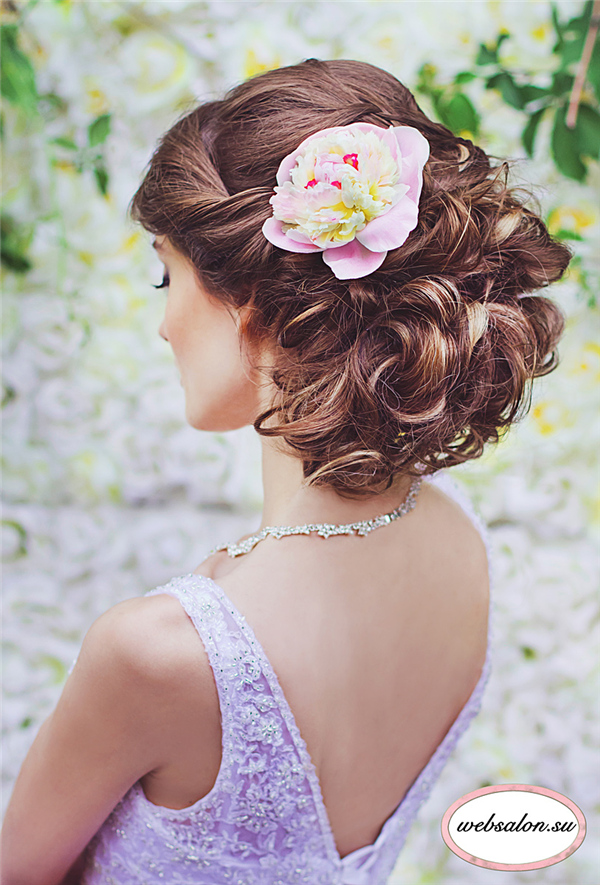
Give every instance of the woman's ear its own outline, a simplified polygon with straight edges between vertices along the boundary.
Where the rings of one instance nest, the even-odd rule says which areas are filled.
[[[252,311],[251,306],[247,304],[235,309],[235,320],[238,333],[240,336],[247,340],[251,337],[249,333],[249,324]]]
[[[246,304],[241,307],[236,309],[236,325],[241,344],[243,344],[244,348],[253,361],[261,364],[266,360],[270,365],[271,359],[268,355],[273,353],[273,347],[267,336],[257,331],[256,326],[252,327],[253,314],[258,310],[250,304]]]
[[[250,320],[251,320],[252,309],[248,304],[241,307],[233,309],[232,313],[237,329],[240,351],[243,359],[248,368],[255,368],[260,363],[261,357],[261,352],[260,342],[251,330]]]
[[[247,304],[236,310],[236,322],[239,338],[241,353],[248,377],[261,389],[261,408],[266,409],[271,406],[276,392],[272,379],[272,373],[275,363],[275,355],[276,345],[268,336],[257,334],[256,329],[252,329],[251,323],[253,312],[257,310],[251,304]]]

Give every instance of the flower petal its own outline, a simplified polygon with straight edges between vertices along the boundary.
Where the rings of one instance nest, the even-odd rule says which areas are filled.
[[[299,148],[292,153],[286,156],[282,161],[279,166],[276,177],[278,186],[282,186],[291,180],[291,171],[294,167],[298,156],[301,153]]]
[[[429,157],[430,151],[429,142],[418,130],[412,127],[395,127],[394,131],[402,157],[401,181],[409,186],[408,197],[418,205],[422,186],[423,168]]]
[[[283,224],[272,216],[263,223],[262,232],[266,239],[274,245],[289,251],[296,252],[309,252],[322,251],[319,247],[309,242],[300,242],[296,239],[292,240],[287,234],[283,232]],[[301,233],[295,232],[295,236],[302,237]]]
[[[370,221],[362,231],[357,232],[356,237],[365,247],[372,251],[379,252],[397,248],[405,242],[412,230],[416,227],[418,218],[418,206],[406,195],[393,207],[385,214]]]
[[[298,148],[284,158],[279,166],[276,177],[278,185],[283,185],[286,181],[290,181],[291,177],[290,173],[295,165],[298,155],[302,153],[309,142],[316,137],[320,137],[337,131],[346,127],[330,127],[325,129],[315,132],[302,141]]]
[[[399,149],[399,145],[398,140],[395,134],[397,127],[390,126],[389,128],[381,130],[379,136],[382,142],[387,145],[394,160],[400,165],[402,160],[401,153]]]
[[[379,268],[385,259],[387,252],[373,252],[363,246],[358,240],[355,239],[341,247],[333,249],[325,249],[323,253],[323,260],[331,269],[338,279],[356,279],[366,276]]]

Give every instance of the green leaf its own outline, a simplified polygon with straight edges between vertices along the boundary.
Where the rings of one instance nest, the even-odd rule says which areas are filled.
[[[446,124],[444,107],[443,94],[444,93],[440,90],[433,92],[429,93],[433,106],[435,113],[437,117],[442,123]]]
[[[567,22],[564,31],[572,31],[581,34],[585,37],[590,26],[593,9],[593,0],[587,0],[584,4],[583,9],[579,15],[575,16]]]
[[[544,108],[537,111],[531,115],[522,133],[521,140],[527,154],[530,158],[533,157],[534,151],[534,147],[537,130],[546,109]]]
[[[60,659],[53,655],[47,654],[40,654],[33,662],[34,667],[49,669],[51,682],[55,684],[59,684],[64,681],[67,674],[67,668],[64,663]]]
[[[584,44],[585,34],[571,31],[566,31],[564,40],[560,51],[561,61],[561,68],[566,69],[578,61],[581,57]]]
[[[557,71],[554,75],[550,89],[551,93],[556,96],[562,96],[570,93],[573,85],[574,77],[571,75],[563,71]]]
[[[551,13],[552,21],[557,37],[557,43],[555,46],[553,51],[557,52],[560,51],[562,44],[563,27],[559,19],[557,10],[556,5],[552,2]]]
[[[32,262],[26,254],[33,238],[33,229],[19,225],[9,214],[3,213],[0,219],[0,256],[1,264],[7,269],[15,273],[25,273],[32,268]]]
[[[475,64],[479,66],[484,66],[490,64],[494,64],[498,63],[497,47],[491,48],[482,43],[480,44],[478,53],[475,60]]]
[[[51,92],[46,93],[42,93],[39,98],[50,106],[55,108],[59,110],[66,108],[67,104],[64,99],[55,93]]]
[[[503,30],[499,35],[496,41],[495,45],[484,44],[480,44],[479,50],[475,62],[478,65],[484,65],[492,63],[497,64],[499,60],[498,57],[498,52],[502,43],[510,37],[509,33]]]
[[[569,68],[580,60],[590,23],[592,8],[591,0],[584,5],[583,13],[569,20],[561,29],[561,38],[560,45],[555,48],[556,53],[561,57],[560,65],[563,70]]]
[[[28,57],[21,50],[18,45],[18,27],[12,23],[11,25],[0,25],[0,91],[3,97],[12,104],[21,108],[26,114],[33,115],[37,113],[37,107],[38,97],[35,80],[35,72]]]
[[[502,72],[489,78],[486,82],[486,89],[497,89],[506,103],[515,108],[522,109],[524,105],[524,101],[521,92],[520,88],[515,82],[511,74],[506,71]]]
[[[88,127],[88,141],[90,148],[105,142],[110,130],[111,114],[103,114],[94,120]]]
[[[477,76],[475,73],[468,71],[464,71],[456,74],[454,78],[454,84],[460,85],[466,83],[471,82],[477,78]]]
[[[587,80],[594,90],[597,99],[600,101],[600,40],[597,40],[593,50],[587,72]]]
[[[587,173],[586,167],[582,161],[576,130],[568,128],[565,121],[566,110],[564,107],[557,110],[552,133],[551,144],[552,155],[557,166],[561,173],[567,177],[581,182],[585,180]]]
[[[14,387],[8,384],[3,383],[2,399],[0,405],[3,409],[7,404],[11,402],[15,399],[17,395],[16,391]]]
[[[560,229],[552,234],[556,239],[563,240],[583,241],[584,237],[580,234],[574,231],[566,229]]]
[[[107,170],[101,165],[99,164],[94,167],[94,172],[98,187],[102,195],[106,196],[108,189],[109,178]]]
[[[528,84],[519,87],[523,104],[525,105],[538,100],[549,96],[550,94],[549,90],[544,88]]]
[[[72,140],[67,138],[61,137],[55,137],[57,138],[50,139],[49,143],[59,145],[57,146],[63,147],[70,150],[78,150],[77,144]]]
[[[436,78],[437,70],[433,64],[425,63],[420,67],[418,74],[418,79],[417,83],[418,89],[428,94],[434,89],[436,88]]]
[[[456,134],[465,131],[475,134],[478,132],[479,124],[479,117],[474,107],[468,97],[461,93],[457,93],[448,100],[440,103],[440,108],[442,115],[442,122]]]
[[[8,555],[3,558],[5,562],[12,562],[26,555],[28,548],[28,535],[26,529],[17,521],[9,519],[1,519],[2,525],[11,528],[15,531],[17,538],[17,548],[9,557]]]
[[[583,155],[596,159],[600,158],[600,114],[593,108],[586,104],[581,104],[578,109],[577,118],[575,129],[580,150]]]
[[[40,94],[38,106],[41,114],[48,120],[54,120],[62,113],[66,112],[68,106],[67,102],[55,93],[50,92]]]
[[[122,37],[128,37],[140,27],[139,22],[132,17],[124,14],[112,19],[111,26],[117,30]],[[205,34],[209,39],[209,33]]]
[[[32,267],[31,261],[24,255],[3,245],[0,251],[1,264],[8,270],[17,273],[23,274],[28,272]]]

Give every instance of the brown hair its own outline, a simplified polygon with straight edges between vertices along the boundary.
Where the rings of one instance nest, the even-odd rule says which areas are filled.
[[[277,401],[254,422],[259,434],[282,437],[301,458],[308,483],[330,486],[349,498],[384,490],[399,473],[430,472],[474,458],[527,408],[529,381],[554,369],[556,343],[564,326],[560,310],[546,298],[528,294],[562,277],[570,258],[569,250],[550,236],[542,220],[507,183],[508,164],[492,167],[485,151],[428,119],[407,89],[392,75],[370,64],[348,60],[324,61],[309,59],[297,65],[270,71],[230,89],[223,100],[204,103],[181,118],[161,139],[130,207],[132,217],[153,233],[164,235],[191,261],[206,289],[229,305],[250,307],[246,332],[253,339],[277,342],[272,378],[279,391]],[[404,125],[415,127],[429,140],[431,152],[425,170],[418,225],[401,248],[390,251],[379,270],[359,280],[338,280],[318,253],[291,253],[271,245],[260,229],[273,210],[269,203],[280,161],[314,131],[361,121],[386,127]]]

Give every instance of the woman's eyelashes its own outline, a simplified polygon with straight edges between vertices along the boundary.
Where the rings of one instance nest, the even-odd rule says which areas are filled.
[[[158,289],[162,288],[167,287],[170,285],[170,279],[168,273],[165,273],[162,280],[161,284],[157,285],[153,285],[153,287]]]
[[[171,282],[169,278],[169,274],[166,270],[163,275],[163,281],[156,286],[152,283],[155,289],[167,289]]]

